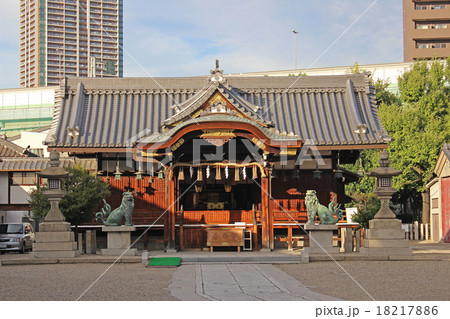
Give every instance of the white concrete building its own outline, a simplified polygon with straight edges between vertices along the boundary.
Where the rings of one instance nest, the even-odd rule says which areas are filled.
[[[370,72],[375,80],[381,79],[390,83],[388,89],[392,92],[398,92],[397,78],[412,67],[413,62],[401,62],[399,63],[369,64],[363,65],[359,65],[360,70]],[[235,77],[243,76],[285,76],[292,75],[296,76],[300,74],[306,74],[310,76],[319,75],[342,75],[351,73],[351,69],[354,65],[349,66],[325,67],[317,68],[299,69],[281,70],[271,71],[251,72],[236,74],[227,75]]]

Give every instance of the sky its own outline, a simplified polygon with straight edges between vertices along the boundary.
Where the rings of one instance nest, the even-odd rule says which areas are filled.
[[[356,62],[362,64],[403,62],[402,18],[402,0],[199,0],[124,0],[124,77],[168,77],[206,75],[214,66],[214,59],[218,59],[225,74],[234,73],[294,69],[294,36],[296,40],[297,68],[309,68],[352,65]],[[19,0],[0,0],[0,88],[14,88],[19,86]],[[298,33],[295,37],[293,31],[294,28]]]

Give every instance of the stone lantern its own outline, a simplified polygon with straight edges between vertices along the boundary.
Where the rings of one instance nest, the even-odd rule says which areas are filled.
[[[396,191],[392,186],[392,177],[401,174],[402,171],[397,170],[389,166],[389,153],[384,149],[380,154],[379,167],[367,175],[376,178],[376,188],[374,192],[382,202],[379,210],[372,220],[369,221],[369,228],[365,233],[364,247],[359,251],[363,254],[372,255],[384,255],[388,256],[395,255],[410,255],[412,252],[408,242],[405,238],[405,233],[402,227],[402,223],[391,210],[389,206],[390,199]]]
[[[51,207],[44,220],[44,222],[65,222],[65,218],[59,208],[59,204],[62,198],[66,193],[62,186],[62,179],[69,177],[70,174],[64,169],[61,167],[59,167],[60,163],[59,159],[60,157],[58,152],[52,151],[50,154],[50,167],[45,168],[45,169],[36,175],[42,178],[46,178],[48,182],[48,189],[43,192],[49,200]]]
[[[33,258],[67,258],[80,256],[77,248],[77,244],[74,239],[74,233],[72,232],[70,223],[66,222],[64,216],[59,208],[59,204],[65,192],[62,188],[62,179],[71,176],[66,170],[60,167],[59,153],[53,150],[50,154],[50,166],[39,173],[37,175],[48,180],[48,190],[44,191],[44,195],[49,199],[51,207],[44,220],[39,226],[39,232],[36,233],[36,241],[33,245],[33,252],[29,255]]]
[[[366,175],[376,178],[376,186],[374,192],[377,195],[381,202],[381,206],[380,209],[374,217],[374,218],[379,219],[395,219],[396,215],[392,212],[389,206],[389,203],[393,194],[397,191],[392,186],[392,177],[400,175],[402,172],[401,170],[397,170],[389,166],[390,163],[389,158],[389,153],[384,149],[380,154],[379,167]]]

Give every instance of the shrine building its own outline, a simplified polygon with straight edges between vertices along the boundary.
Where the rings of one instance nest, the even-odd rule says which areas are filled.
[[[341,164],[357,162],[361,149],[386,148],[390,139],[380,122],[373,88],[369,83],[369,74],[328,76],[278,77],[226,77],[217,65],[210,76],[175,78],[65,78],[56,92],[53,122],[45,142],[48,148],[67,153],[72,157],[95,160],[97,164],[97,175],[111,185],[111,198],[106,199],[113,209],[120,205],[122,193],[127,190],[133,191],[135,201],[133,224],[151,226],[149,232],[157,230],[163,233],[165,250],[203,248],[207,246],[207,233],[212,229],[221,230],[241,228],[253,249],[274,249],[274,235],[297,228],[307,220],[304,198],[307,189],[316,190],[319,201],[327,206],[333,197],[343,206],[349,199],[345,194],[345,184],[357,180],[359,176],[342,168]]]

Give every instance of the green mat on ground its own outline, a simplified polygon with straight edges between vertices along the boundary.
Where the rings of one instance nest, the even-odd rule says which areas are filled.
[[[147,266],[145,267],[178,267],[180,264],[181,257],[154,257],[152,258],[151,258]]]

